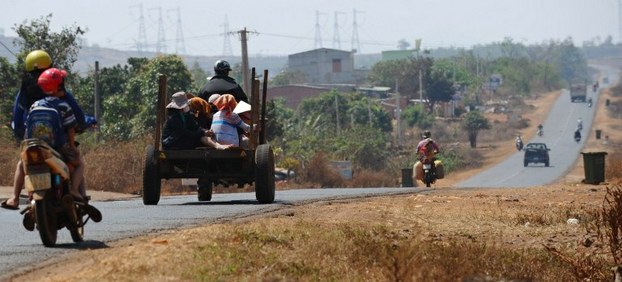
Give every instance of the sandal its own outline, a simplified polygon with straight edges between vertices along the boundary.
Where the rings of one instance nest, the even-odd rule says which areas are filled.
[[[8,203],[8,199],[5,199],[0,205],[3,208],[11,210],[18,210],[19,208],[19,202],[18,202],[14,205],[9,205]]]

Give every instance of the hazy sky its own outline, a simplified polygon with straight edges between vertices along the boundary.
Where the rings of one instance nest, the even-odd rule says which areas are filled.
[[[326,0],[272,0],[254,1],[232,0],[215,1],[207,0],[179,0],[175,1],[137,0],[3,0],[0,24],[5,36],[15,36],[13,26],[52,13],[52,30],[58,32],[65,26],[77,25],[89,29],[85,36],[87,44],[126,50],[136,50],[139,34],[140,3],[142,8],[147,40],[153,51],[158,37],[159,19],[162,18],[166,50],[169,54],[185,48],[187,54],[213,56],[225,53],[225,17],[231,32],[246,29],[257,33],[249,34],[248,49],[250,55],[285,55],[310,50],[320,46],[316,41],[316,24],[320,25],[321,47],[352,50],[353,26],[353,11],[357,10],[356,21],[361,53],[378,53],[383,50],[395,49],[399,40],[403,39],[413,45],[416,39],[422,38],[422,48],[451,47],[469,47],[475,44],[497,42],[507,37],[526,44],[539,43],[549,39],[562,40],[571,36],[578,46],[585,40],[603,39],[609,35],[619,43],[618,12],[618,0]],[[232,53],[237,56],[241,53],[239,35],[228,36]],[[183,40],[177,40],[178,21],[179,10]],[[335,36],[340,39],[337,44],[334,40]],[[320,13],[316,22],[316,11]],[[335,26],[335,13],[338,20]]]

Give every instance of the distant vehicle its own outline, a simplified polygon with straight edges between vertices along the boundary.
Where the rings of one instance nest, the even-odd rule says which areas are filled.
[[[587,89],[587,85],[585,84],[574,84],[570,86],[570,94],[571,102],[584,102],[586,101]]]
[[[543,163],[546,167],[550,167],[550,163],[549,154],[550,148],[547,147],[545,143],[528,143],[524,148],[525,153],[524,156],[524,166],[527,167],[531,163]]]

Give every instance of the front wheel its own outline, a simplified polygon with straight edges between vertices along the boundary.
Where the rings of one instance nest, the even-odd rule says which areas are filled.
[[[53,198],[53,194],[49,190],[45,195],[42,200],[36,200],[35,205],[34,214],[35,212],[36,225],[38,229],[39,234],[43,244],[47,247],[51,247],[55,246],[57,238],[57,219],[56,214],[54,210],[54,206],[52,202]]]
[[[431,187],[432,181],[433,183],[432,177],[433,179],[432,173],[428,171],[426,171],[424,175],[424,182],[426,186],[427,187]]]

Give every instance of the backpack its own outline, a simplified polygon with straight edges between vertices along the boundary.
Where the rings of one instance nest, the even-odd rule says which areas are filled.
[[[49,144],[53,148],[57,149],[64,145],[65,137],[62,125],[62,120],[61,115],[55,105],[49,101],[45,100],[36,101],[31,108],[26,119],[26,134],[25,138],[37,138],[42,140]]]

